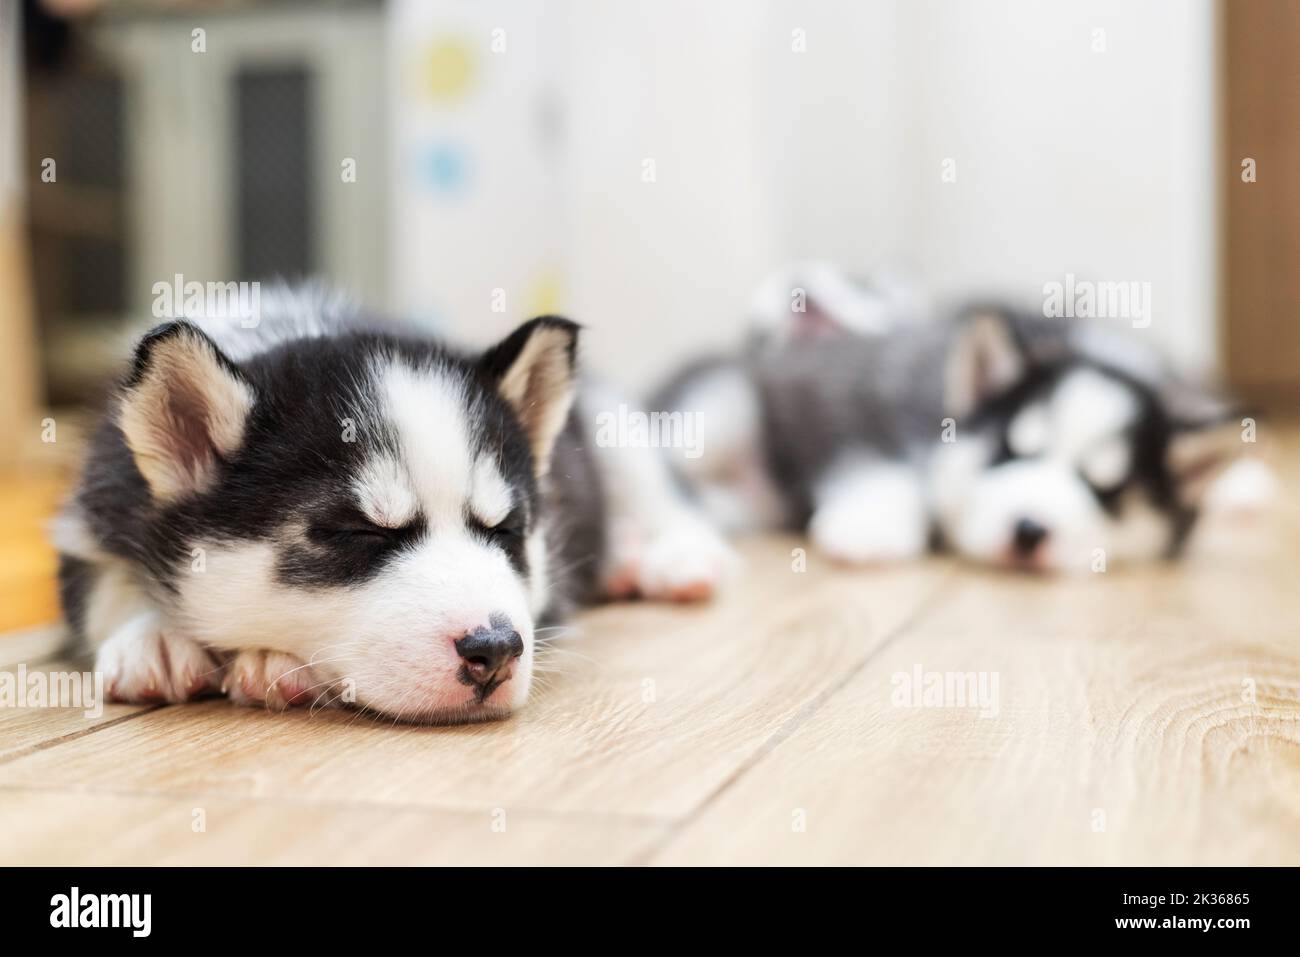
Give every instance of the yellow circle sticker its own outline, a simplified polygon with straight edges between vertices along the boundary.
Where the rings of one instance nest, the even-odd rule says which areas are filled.
[[[447,38],[432,42],[420,59],[420,77],[422,90],[430,99],[446,101],[457,98],[465,94],[472,84],[476,66],[473,52],[463,40]]]

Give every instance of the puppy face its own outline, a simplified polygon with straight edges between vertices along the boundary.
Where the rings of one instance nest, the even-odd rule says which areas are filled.
[[[503,715],[524,702],[531,684],[534,619],[546,604],[545,527],[537,485],[572,399],[575,326],[562,320],[535,320],[478,359],[459,358],[426,343],[362,335],[294,342],[235,365],[192,325],[172,324],[146,338],[119,408],[118,423],[156,505],[151,534],[156,577],[168,587],[171,623],[195,639],[220,649],[265,648],[291,653],[309,663],[323,701],[335,698],[410,720],[466,721]]]
[[[1156,386],[1071,350],[1065,337],[1031,343],[1007,316],[977,315],[957,339],[949,365],[949,400],[960,416],[957,441],[940,447],[936,457],[934,495],[943,535],[957,552],[983,562],[1039,570],[1086,570],[1118,562],[1153,559],[1176,553],[1195,519],[1199,499],[1212,473],[1229,461],[1240,445],[1234,429],[1212,418],[1194,422],[1180,420]]]

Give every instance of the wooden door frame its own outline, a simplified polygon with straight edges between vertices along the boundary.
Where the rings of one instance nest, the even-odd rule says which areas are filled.
[[[1233,391],[1275,413],[1300,412],[1300,182],[1300,58],[1300,4],[1292,0],[1221,0],[1219,8],[1221,151],[1222,158],[1220,344],[1223,370]],[[1246,165],[1253,162],[1254,182],[1247,182]]]

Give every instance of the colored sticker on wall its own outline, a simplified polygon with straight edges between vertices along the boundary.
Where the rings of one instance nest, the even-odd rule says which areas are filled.
[[[444,195],[454,195],[462,193],[468,188],[472,164],[467,151],[455,144],[447,143],[436,143],[425,148],[420,155],[418,161],[421,181],[432,191]]]
[[[472,87],[476,70],[476,60],[471,48],[465,41],[455,38],[444,38],[431,42],[419,58],[420,87],[425,96],[436,102],[444,103],[460,99]]]
[[[548,267],[534,281],[529,291],[527,310],[527,315],[538,315],[553,314],[561,311],[562,304],[563,282],[560,270]]]

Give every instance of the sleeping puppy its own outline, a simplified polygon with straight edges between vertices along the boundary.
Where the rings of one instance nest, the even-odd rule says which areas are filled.
[[[938,542],[978,562],[1035,570],[1083,569],[1179,554],[1212,478],[1243,450],[1240,418],[1225,405],[1175,380],[1145,344],[1090,323],[1020,315],[1003,308],[972,309],[950,322],[910,320],[879,322],[866,334],[835,327],[817,305],[814,287],[805,313],[791,315],[788,298],[782,303],[788,327],[780,342],[760,333],[740,357],[700,362],[675,378],[656,400],[657,407],[694,411],[702,421],[703,457],[674,461],[681,478],[719,522],[728,527],[789,527],[805,531],[826,554],[852,563],[905,559]],[[817,318],[807,335],[798,330],[808,312]]]
[[[560,317],[535,318],[480,355],[463,354],[436,342],[369,323],[352,308],[310,290],[262,296],[261,321],[253,330],[228,319],[167,322],[144,337],[91,445],[82,483],[57,523],[62,602],[72,634],[91,646],[113,697],[125,701],[180,701],[219,690],[238,702],[282,706],[336,701],[404,720],[454,722],[500,717],[523,704],[529,692],[541,625],[602,596],[606,581],[649,598],[701,597],[713,591],[729,558],[725,544],[677,494],[660,460],[591,444],[575,370],[578,326]]]

